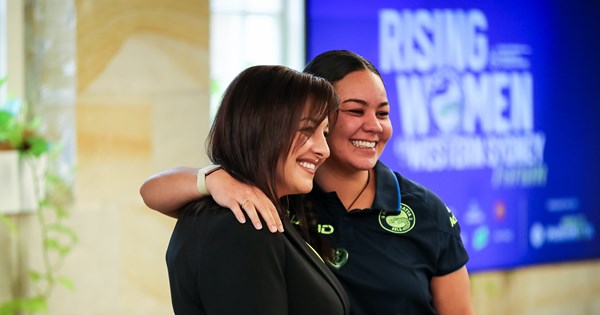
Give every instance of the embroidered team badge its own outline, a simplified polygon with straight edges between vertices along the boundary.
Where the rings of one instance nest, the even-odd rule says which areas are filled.
[[[381,227],[385,230],[394,233],[399,234],[403,234],[408,232],[415,226],[416,218],[414,213],[412,209],[406,204],[402,203],[401,208],[398,214],[392,215],[386,215],[385,211],[381,211],[378,218]]]

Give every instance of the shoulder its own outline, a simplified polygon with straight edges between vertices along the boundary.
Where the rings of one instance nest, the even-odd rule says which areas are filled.
[[[202,200],[193,202],[188,204],[181,209],[182,214],[178,220],[175,228],[174,235],[178,230],[184,233],[187,240],[188,247],[194,247],[199,250],[202,248],[213,248],[221,246],[237,246],[241,247],[248,246],[252,247],[269,246],[280,246],[282,239],[281,233],[271,233],[266,229],[256,230],[249,220],[244,224],[239,223],[230,209],[219,206],[210,198],[205,198]]]
[[[414,199],[425,204],[425,205],[429,207],[434,206],[445,206],[439,196],[431,190],[423,185],[414,181],[403,176],[399,172],[394,171],[395,176],[398,180],[400,186],[401,194],[403,201],[407,198]]]
[[[384,190],[391,190],[392,186],[396,186],[400,190],[401,202],[404,203],[409,200],[413,203],[417,202],[422,203],[427,207],[444,205],[439,197],[432,191],[428,188],[412,180],[405,177],[398,172],[391,169],[381,162],[378,162],[376,166],[377,184],[383,186]]]
[[[244,224],[239,223],[229,209],[221,207],[215,204],[201,202],[188,204],[183,209],[186,213],[180,216],[171,236],[166,255],[168,269],[177,279],[196,278],[210,279],[215,273],[224,272],[230,275],[243,273],[254,268],[278,270],[273,266],[281,266],[285,260],[287,247],[281,233],[270,233],[268,229],[256,230],[249,220]]]
[[[398,172],[394,172],[400,184],[402,203],[419,212],[428,214],[432,219],[436,221],[439,229],[449,233],[456,234],[460,231],[457,227],[456,218],[449,208],[435,192],[421,184],[414,181],[403,176]]]

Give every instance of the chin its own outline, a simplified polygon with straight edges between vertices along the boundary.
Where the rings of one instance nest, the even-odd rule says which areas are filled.
[[[305,186],[303,191],[302,194],[306,194],[311,192],[313,188],[312,182],[312,180],[310,184]]]
[[[377,159],[373,158],[374,159],[362,159],[362,160],[351,164],[358,170],[368,170],[373,169],[377,162]]]
[[[313,185],[312,181],[311,181],[307,183],[300,183],[298,182],[290,186],[288,190],[287,191],[287,195],[294,195],[305,194],[309,193],[312,189]]]
[[[313,184],[311,180],[309,183],[305,183],[297,188],[301,191],[297,193],[299,194],[305,194],[309,193],[312,189],[313,188]]]

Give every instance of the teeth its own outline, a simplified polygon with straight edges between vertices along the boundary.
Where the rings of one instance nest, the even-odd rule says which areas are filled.
[[[376,142],[370,141],[352,140],[351,143],[355,146],[361,148],[374,148],[376,144]]]
[[[316,165],[311,163],[305,162],[299,162],[300,165],[306,168],[311,170],[315,170]]]

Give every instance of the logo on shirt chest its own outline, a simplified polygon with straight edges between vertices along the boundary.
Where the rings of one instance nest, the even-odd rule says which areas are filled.
[[[415,225],[416,220],[415,215],[412,209],[406,204],[402,203],[399,213],[391,215],[387,214],[382,210],[378,217],[379,223],[382,228],[387,231],[398,234],[403,234],[409,232]]]

